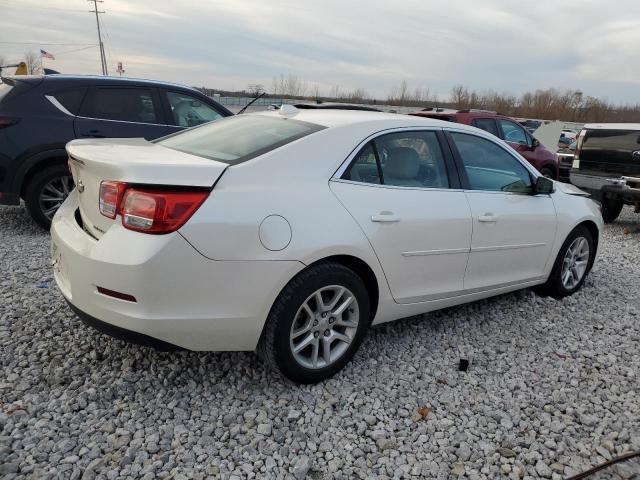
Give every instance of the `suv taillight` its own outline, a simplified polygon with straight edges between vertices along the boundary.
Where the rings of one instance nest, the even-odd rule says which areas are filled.
[[[0,116],[0,129],[6,128],[13,125],[19,123],[20,119],[15,117]]]
[[[209,190],[144,189],[131,187],[124,183],[118,182],[102,181],[100,191],[100,212],[109,218],[114,218],[119,213],[122,217],[122,224],[125,228],[136,231],[154,234],[163,234],[172,232],[180,228],[195,212],[209,195]]]

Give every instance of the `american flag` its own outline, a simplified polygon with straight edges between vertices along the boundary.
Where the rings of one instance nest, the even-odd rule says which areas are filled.
[[[52,54],[41,49],[40,51],[41,53],[41,57],[47,58],[53,60],[55,60],[55,58]]]

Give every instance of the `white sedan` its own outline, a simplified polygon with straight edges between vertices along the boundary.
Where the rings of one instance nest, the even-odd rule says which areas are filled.
[[[410,116],[361,111],[284,109],[277,111],[242,115],[217,121],[150,143],[141,139],[79,140],[68,143],[69,165],[77,187],[55,215],[51,229],[54,272],[57,285],[75,312],[87,323],[116,337],[162,349],[218,350],[257,350],[265,361],[292,381],[308,383],[324,380],[342,368],[356,352],[369,326],[529,287],[559,298],[580,289],[596,257],[602,222],[598,206],[577,188],[545,179],[511,148],[494,136],[472,127]]]

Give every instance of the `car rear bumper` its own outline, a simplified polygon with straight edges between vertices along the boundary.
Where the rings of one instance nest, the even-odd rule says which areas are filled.
[[[207,259],[199,253],[177,232],[166,235],[148,235],[127,230],[116,223],[98,240],[86,233],[76,219],[77,195],[74,191],[56,213],[51,229],[54,278],[63,295],[85,322],[106,333],[138,343],[164,348],[177,347],[192,350],[255,350],[271,305],[283,287],[305,265],[295,261],[218,261]],[[134,301],[118,298],[98,291],[98,287],[132,296]]]
[[[581,188],[591,191],[599,191],[629,201],[637,201],[640,197],[640,178],[623,176],[615,177],[580,173],[573,169],[570,174],[571,183]]]

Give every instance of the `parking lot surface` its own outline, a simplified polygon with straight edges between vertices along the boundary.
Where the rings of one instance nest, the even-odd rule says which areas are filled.
[[[541,297],[527,290],[373,328],[353,361],[332,380],[313,386],[296,386],[275,377],[253,353],[162,353],[117,341],[93,331],[74,316],[55,287],[49,263],[49,236],[33,224],[22,207],[0,207],[0,478],[227,478],[452,478],[463,475],[467,478],[564,478],[628,450],[640,449],[640,242],[638,216],[626,208],[617,222],[604,228],[599,261],[580,292],[561,301]],[[611,468],[607,478],[624,478],[637,463]],[[457,371],[460,355],[472,358],[468,372]]]

